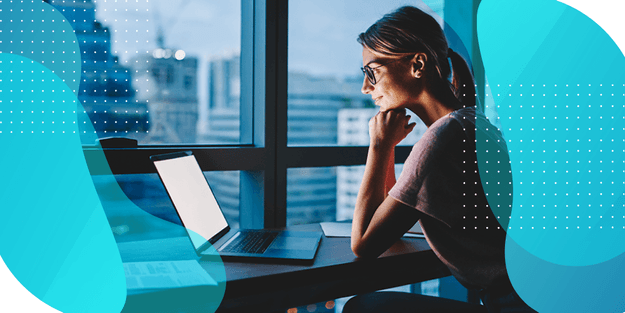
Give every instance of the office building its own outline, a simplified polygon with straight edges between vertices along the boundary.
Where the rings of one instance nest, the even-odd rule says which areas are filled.
[[[74,30],[78,43],[81,55],[81,73],[78,98],[82,106],[99,137],[118,136],[128,136],[141,137],[149,128],[147,103],[135,97],[136,91],[132,83],[132,72],[129,68],[121,66],[118,62],[118,57],[113,54],[111,48],[111,34],[108,27],[95,20],[95,12],[96,6],[93,0],[69,1],[50,0],[50,4],[63,14]],[[79,114],[79,118],[87,118]]]
[[[182,50],[161,47],[153,49],[150,53],[142,54],[131,61],[134,73],[134,85],[137,92],[136,96],[139,101],[146,101],[150,114],[150,131],[144,141],[151,144],[162,143],[172,144],[177,143],[196,143],[196,138],[198,114],[197,77],[198,59],[188,55]]]
[[[208,102],[203,104],[206,113],[200,117],[198,131],[198,142],[210,144],[234,144],[240,142],[240,58],[238,53],[232,53],[210,57],[209,61],[208,80]]]

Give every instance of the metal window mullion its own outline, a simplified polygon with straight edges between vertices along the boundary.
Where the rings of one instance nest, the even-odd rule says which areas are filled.
[[[266,100],[265,57],[266,53],[265,46],[265,33],[266,15],[263,1],[247,0],[241,0],[242,13],[241,26],[241,107],[240,126],[242,142],[251,141],[254,146],[262,149],[264,158],[262,168],[257,170],[240,172],[239,198],[240,197],[239,215],[240,227],[249,229],[265,227],[266,201],[271,199],[271,188],[266,184],[268,176],[271,180],[271,165],[274,158],[273,152],[266,142],[266,124],[271,122],[266,121]]]
[[[240,196],[241,226],[245,228],[275,227],[286,226],[286,166],[284,162],[286,147],[286,86],[287,80],[286,25],[286,1],[256,0],[242,0],[242,107],[242,111],[251,108],[252,118],[245,121],[242,115],[242,131],[246,126],[253,131],[252,137],[253,145],[263,149],[264,162],[263,171],[243,171],[241,175]],[[249,126],[250,119],[253,125]]]
[[[276,160],[277,164],[276,177],[277,184],[276,189],[277,207],[276,205],[275,220],[277,226],[286,226],[287,222],[287,166],[288,156],[287,152],[288,138],[288,35],[288,1],[276,1],[277,7],[277,20],[276,24],[277,30],[277,52],[276,56],[277,64],[277,86],[276,90],[277,94],[277,110],[276,114],[277,122],[276,128],[277,156]]]
[[[265,227],[279,227],[286,226],[287,186],[287,168],[286,163],[287,153],[287,87],[288,73],[287,69],[288,1],[263,1],[266,9],[265,33],[266,51],[265,77],[266,81],[265,92],[265,106],[266,112],[265,123],[265,136],[268,160],[273,160],[268,163],[265,175]]]
[[[263,0],[255,0],[255,31],[254,29],[255,37],[254,49],[255,59],[255,106],[262,103],[264,109],[263,114],[263,127],[257,129],[261,132],[255,135],[255,139],[262,141],[266,152],[266,161],[264,175],[262,183],[263,189],[263,227],[268,228],[277,226],[275,222],[276,194],[276,109],[275,52],[275,32],[271,30],[272,20],[276,18],[271,6],[271,1]]]
[[[170,147],[152,147],[108,149],[92,148],[83,148],[83,152],[88,167],[92,175],[115,174],[145,174],[156,173],[156,170],[149,156],[154,155],[191,150],[196,157],[203,171],[226,171],[231,170],[254,171],[262,170],[265,162],[264,149],[252,147],[235,147],[229,148],[225,147],[221,148],[215,147],[195,147],[174,146]]]
[[[316,167],[345,166],[365,165],[368,151],[368,146],[326,146],[324,147],[288,147],[286,154],[286,164],[287,168]],[[395,148],[395,163],[404,163],[406,159],[412,150],[412,146],[399,146]]]

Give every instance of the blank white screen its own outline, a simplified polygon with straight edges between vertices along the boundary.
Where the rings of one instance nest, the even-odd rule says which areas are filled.
[[[228,224],[210,188],[202,171],[193,155],[183,157],[159,161],[155,161],[154,163],[166,189],[180,217],[183,224],[186,228],[194,246],[198,248],[208,240],[225,228]]]

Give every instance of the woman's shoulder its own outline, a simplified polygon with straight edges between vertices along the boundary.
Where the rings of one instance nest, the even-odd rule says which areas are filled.
[[[471,139],[474,137],[475,119],[475,107],[469,107],[456,110],[440,118],[431,125],[414,147],[421,149],[428,147],[434,150],[443,150],[447,149],[451,146],[459,146],[458,143],[466,143],[467,139]]]
[[[466,128],[473,127],[475,119],[475,110],[472,106],[467,108],[462,108],[454,111],[440,118],[431,125],[428,130],[431,131],[431,134],[438,137],[440,136],[451,135],[460,132],[466,131]]]
[[[461,122],[465,121],[473,124],[476,119],[476,110],[475,106],[470,106],[472,107],[467,107],[461,108],[450,113],[449,116],[451,118],[457,120]]]
[[[462,132],[466,132],[475,129],[477,120],[482,118],[481,114],[477,111],[475,107],[465,107],[454,111],[441,118],[430,126],[433,127],[433,131],[438,134],[443,134],[448,133],[450,134]]]

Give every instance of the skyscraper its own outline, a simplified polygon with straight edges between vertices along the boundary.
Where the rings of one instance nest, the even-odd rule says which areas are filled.
[[[114,136],[124,136],[128,134],[141,134],[149,129],[147,104],[135,98],[135,90],[132,85],[132,79],[131,70],[120,65],[117,57],[111,52],[111,35],[108,28],[95,20],[95,4],[92,0],[68,1],[50,0],[50,4],[63,14],[74,30],[79,45],[81,60],[81,74],[78,98],[99,137]],[[84,119],[84,114],[78,116]]]
[[[144,54],[137,57],[132,61],[134,74],[134,85],[137,91],[136,97],[141,101],[146,102],[150,112],[150,132],[144,140],[148,143],[196,143],[198,114],[197,81],[197,72],[198,62],[195,57],[187,56],[184,51],[160,47],[153,50],[151,54]]]
[[[240,131],[240,58],[239,54],[227,54],[213,57],[209,60],[208,84],[208,103],[206,103],[207,113],[200,118],[200,124],[198,136],[198,141],[203,143],[218,144],[239,143]]]

